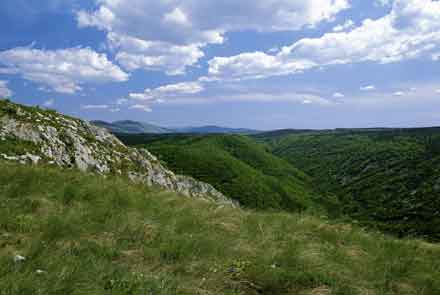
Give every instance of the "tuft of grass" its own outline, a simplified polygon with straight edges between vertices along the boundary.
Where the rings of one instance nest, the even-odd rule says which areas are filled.
[[[183,294],[366,294],[440,294],[440,246],[419,240],[401,240],[378,233],[368,232],[358,227],[334,222],[305,214],[265,213],[224,207],[133,184],[123,178],[103,177],[41,166],[29,167],[0,162],[0,282],[0,294]],[[26,261],[13,262],[16,254],[24,256]]]

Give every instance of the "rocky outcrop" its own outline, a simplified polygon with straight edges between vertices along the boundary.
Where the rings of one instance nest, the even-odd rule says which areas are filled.
[[[116,138],[105,130],[78,119],[62,115],[55,112],[19,105],[3,100],[0,104],[0,159],[32,164],[42,163],[94,172],[105,175],[110,174],[125,175],[135,182],[158,187],[179,193],[186,196],[237,206],[234,202],[223,195],[210,185],[186,176],[177,175],[166,169],[147,149],[135,149],[127,147]]]

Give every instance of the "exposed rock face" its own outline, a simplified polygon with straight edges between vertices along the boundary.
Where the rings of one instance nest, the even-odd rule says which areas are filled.
[[[36,164],[40,163],[53,164],[62,167],[78,168],[83,171],[90,171],[102,174],[112,174],[126,175],[133,181],[137,183],[144,183],[150,186],[156,186],[191,197],[237,206],[234,202],[223,195],[210,185],[185,176],[176,175],[162,166],[158,160],[145,149],[135,149],[127,147],[116,138],[105,130],[81,120],[61,115],[55,112],[17,105],[7,101],[0,101],[0,159]],[[6,146],[11,148],[2,148],[2,145]]]

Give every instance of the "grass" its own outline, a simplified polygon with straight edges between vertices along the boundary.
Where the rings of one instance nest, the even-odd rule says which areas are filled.
[[[326,219],[303,214],[265,213],[230,208],[191,199],[133,184],[121,178],[103,177],[71,171],[63,171],[53,168],[23,166],[0,162],[0,282],[0,294],[241,294],[418,294],[440,294],[440,246],[416,240],[399,240],[382,234],[369,232],[352,225],[334,223]],[[18,253],[27,259],[22,262],[14,262],[13,258]]]

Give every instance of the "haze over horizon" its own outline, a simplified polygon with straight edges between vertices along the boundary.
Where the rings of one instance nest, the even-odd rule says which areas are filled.
[[[212,125],[263,130],[286,129],[312,129],[440,126],[440,1],[426,0],[376,0],[372,1],[350,0],[242,0],[209,1],[193,0],[131,0],[129,5],[121,0],[47,0],[42,3],[26,0],[0,2],[0,34],[0,97],[8,97],[14,102],[47,107],[89,120],[134,120],[166,127],[176,127]]]

